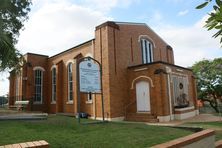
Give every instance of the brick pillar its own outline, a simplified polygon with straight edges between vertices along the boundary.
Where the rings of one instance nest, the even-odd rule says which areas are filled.
[[[56,103],[56,112],[63,112],[63,92],[64,94],[63,89],[63,61],[61,61],[56,64],[58,68],[57,67],[57,72],[56,83],[57,81],[56,90],[56,94],[57,98]]]

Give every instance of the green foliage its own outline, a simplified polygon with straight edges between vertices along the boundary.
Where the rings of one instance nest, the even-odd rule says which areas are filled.
[[[209,13],[209,17],[206,22],[205,27],[209,30],[211,30],[214,29],[218,31],[212,36],[215,38],[219,37],[220,38],[220,42],[222,45],[222,0],[215,0],[215,4],[213,6],[213,11]],[[201,9],[207,6],[212,0],[207,0],[207,1],[196,7],[196,9]]]
[[[0,145],[10,144],[30,141],[41,140],[43,139],[50,143],[50,147],[55,147],[70,148],[74,147],[87,148],[97,148],[101,147],[110,148],[139,148],[150,147],[154,145],[169,141],[192,133],[191,131],[186,131],[186,130],[167,127],[154,126],[138,123],[120,123],[114,122],[95,124],[79,125],[76,119],[73,117],[58,116],[52,115],[47,120],[33,121],[8,121],[0,122]]]
[[[29,0],[0,0],[0,71],[2,71],[6,69],[7,68],[11,68],[15,69],[19,67],[19,64],[22,58],[22,55],[18,52],[20,51],[16,50],[14,45],[17,43],[17,39],[19,35],[19,31],[23,28],[23,25],[24,21],[28,19],[28,13],[30,10],[31,1]]]
[[[204,101],[208,101],[213,108],[218,112],[219,112],[218,108],[218,101],[216,100],[222,101],[222,58],[217,58],[212,61],[208,60],[203,60],[198,62],[192,66],[192,68],[197,78],[198,96],[198,98],[203,100]]]

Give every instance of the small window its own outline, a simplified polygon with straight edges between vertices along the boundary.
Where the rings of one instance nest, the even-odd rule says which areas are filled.
[[[142,60],[143,64],[149,63],[153,62],[153,46],[151,42],[146,39],[141,39],[141,43],[142,55]]]
[[[52,102],[55,102],[56,100],[56,68],[53,68],[52,71]]]
[[[34,99],[34,102],[37,102],[42,103],[43,86],[43,71],[39,69],[36,69],[34,73],[35,73],[35,93],[34,97],[35,95]]]
[[[73,79],[72,74],[73,76],[72,71],[73,71],[72,68],[72,63],[69,63],[67,69],[68,67],[68,101],[72,101],[73,99]]]

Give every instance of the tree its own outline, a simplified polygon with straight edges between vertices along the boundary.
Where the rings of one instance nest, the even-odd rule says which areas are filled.
[[[196,63],[192,66],[192,68],[196,76],[197,80],[198,98],[199,99],[209,102],[212,108],[213,107],[217,113],[218,112],[219,112],[218,106],[218,102],[221,102],[222,100],[222,58],[217,58],[211,61],[209,60],[203,60]]]
[[[215,0],[215,4],[213,6],[213,11],[209,13],[209,17],[206,22],[205,27],[209,30],[215,29],[218,31],[212,36],[215,38],[219,37],[220,38],[220,42],[222,45],[222,0]],[[197,9],[201,9],[205,7],[211,2],[213,1],[211,0],[206,0],[206,2],[205,2],[200,5],[195,8]]]
[[[24,28],[23,27],[23,23],[28,19],[28,13],[30,10],[31,1],[29,0],[0,0],[0,71],[3,71],[8,68],[12,69],[16,69],[19,68],[19,64],[22,58],[22,56],[19,52],[15,47],[19,35],[19,31]]]

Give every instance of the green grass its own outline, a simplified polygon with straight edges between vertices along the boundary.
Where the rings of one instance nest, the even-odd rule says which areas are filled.
[[[154,126],[147,125],[140,123],[117,123],[113,122],[98,124],[79,125],[76,119],[72,117],[58,116],[49,116],[48,120],[32,121],[0,121],[0,145],[24,142],[38,140],[45,140],[50,143],[51,147],[63,147],[61,148],[70,147],[103,147],[107,148],[112,147],[118,148],[124,147],[128,148],[141,147],[148,147],[157,144],[165,142],[173,139],[187,135],[192,133],[192,132],[174,128]]]
[[[183,125],[187,126],[196,127],[200,127],[206,129],[211,129],[215,130],[216,135],[215,139],[216,137],[216,140],[221,140],[222,138],[222,122],[218,121],[216,122],[200,122],[186,123]]]

